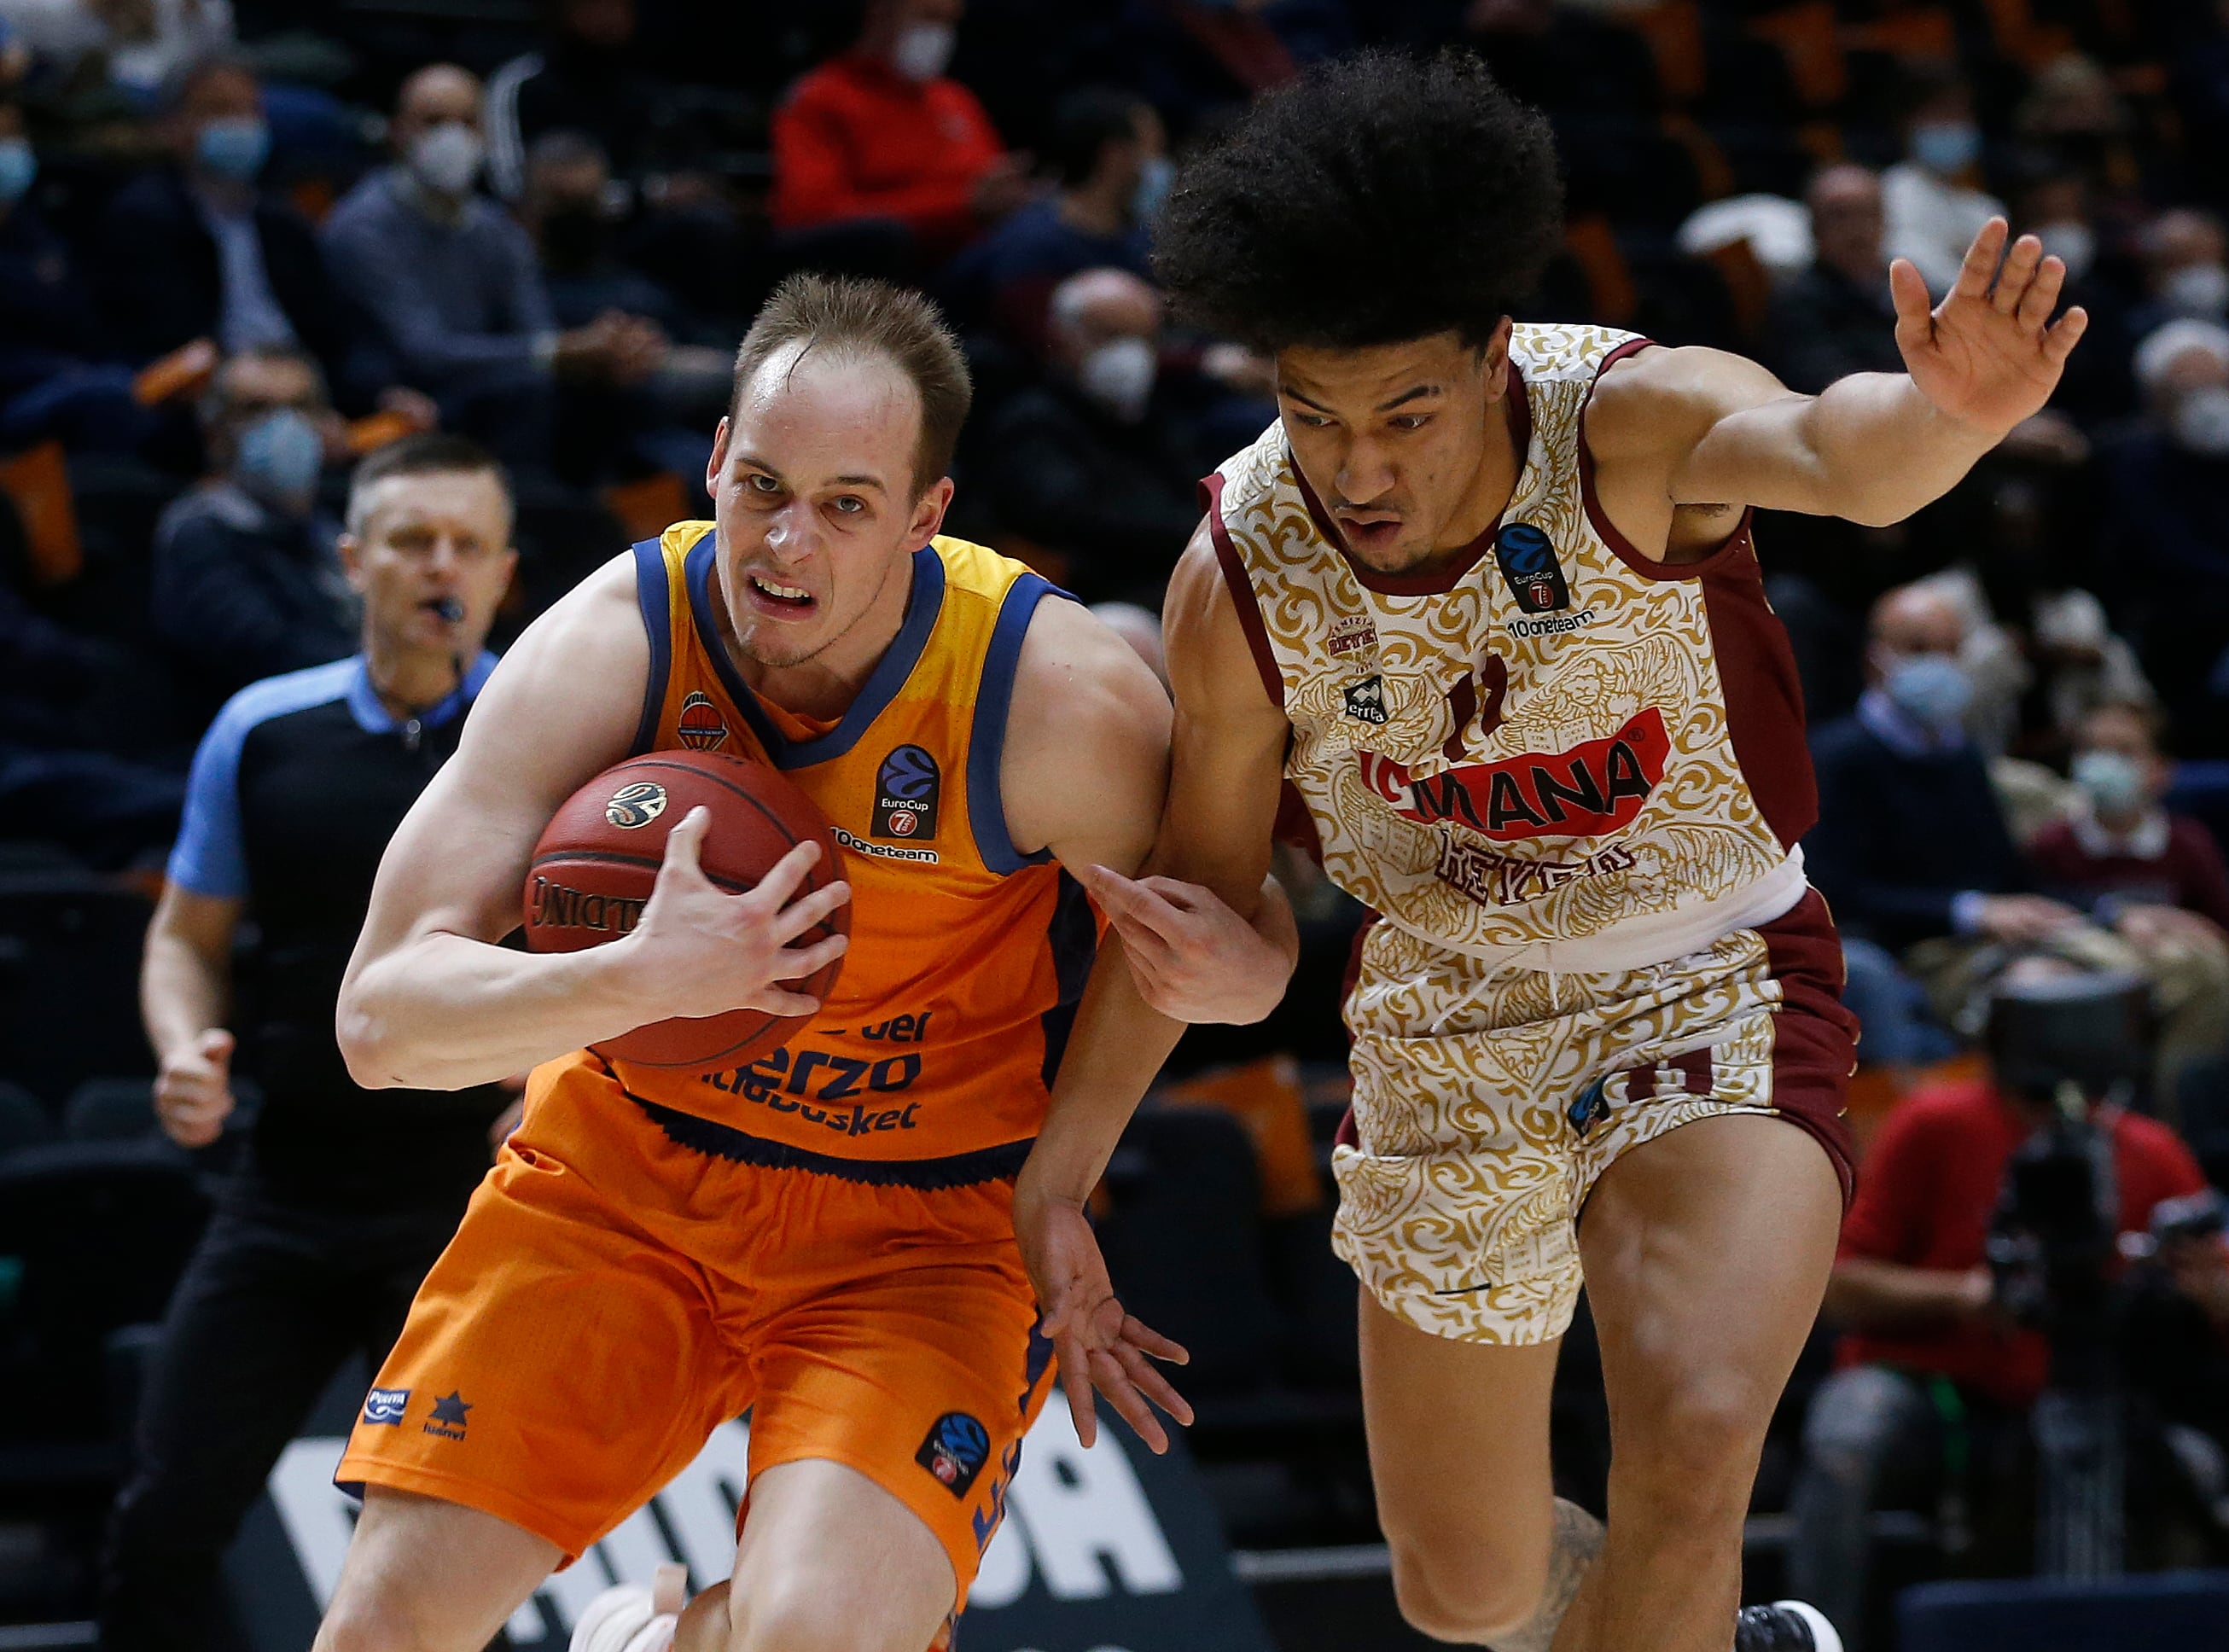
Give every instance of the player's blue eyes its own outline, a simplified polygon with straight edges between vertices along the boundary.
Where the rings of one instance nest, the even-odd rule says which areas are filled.
[[[855,514],[865,510],[864,502],[856,496],[841,496],[832,502],[835,507],[840,513]]]
[[[747,485],[752,490],[765,495],[780,492],[780,484],[772,477],[761,473],[755,473],[747,479]]]

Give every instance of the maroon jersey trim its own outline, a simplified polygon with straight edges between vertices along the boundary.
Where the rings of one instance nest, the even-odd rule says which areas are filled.
[[[1282,711],[1285,703],[1282,675],[1268,638],[1256,597],[1243,561],[1229,537],[1222,510],[1223,475],[1216,472],[1201,479],[1202,504],[1219,568],[1230,594],[1243,634],[1271,703]]]

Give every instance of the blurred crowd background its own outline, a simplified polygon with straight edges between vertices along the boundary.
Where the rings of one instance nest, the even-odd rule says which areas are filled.
[[[2020,1494],[2028,1409],[2053,1377],[2049,1315],[2022,1317],[1989,1253],[2011,1161],[2067,1118],[1992,1067],[1991,1019],[2009,980],[2136,983],[2142,1059],[2084,1084],[2085,1116],[2116,1156],[2116,1285],[2147,1300],[2143,1450],[2132,1446],[2131,1565],[2219,1562],[2229,1536],[2229,1270],[2201,1197],[2229,1167],[2229,2],[2181,0],[870,0],[864,5],[774,0],[0,0],[0,1621],[87,1615],[105,1507],[129,1464],[133,1363],[254,1112],[190,1153],[157,1133],[134,984],[196,745],[219,706],[251,682],[350,655],[362,621],[333,553],[351,464],[434,427],[479,441],[508,472],[521,556],[494,647],[626,543],[708,509],[701,479],[740,331],[776,280],[807,267],[902,280],[934,293],[965,340],[978,388],[947,530],[1025,558],[1108,614],[1153,659],[1164,581],[1198,518],[1195,481],[1275,417],[1268,363],[1168,317],[1151,272],[1154,215],[1187,151],[1313,61],[1364,46],[1468,47],[1554,121],[1568,177],[1566,245],[1519,318],[1591,321],[1756,357],[1798,391],[1898,363],[1885,267],[1906,256],[1940,295],[1975,229],[1996,214],[2063,259],[2091,327],[2057,395],[1943,501],[1890,529],[1770,515],[1756,534],[1770,592],[1796,645],[1823,805],[1806,854],[1844,929],[1865,1040],[1852,1109],[1870,1156],[1834,1293],[1763,1466],[1750,1554],[1757,1578],[1837,1576],[1849,1641],[1885,1646],[1896,1583],[2033,1567]],[[1234,1540],[1256,1548],[1373,1541],[1356,1392],[1351,1282],[1328,1253],[1328,1151],[1345,1085],[1334,1001],[1354,910],[1292,858],[1308,948],[1288,1006],[1263,1027],[1195,1032],[1108,1178],[1107,1250],[1135,1311],[1193,1347],[1194,1446]],[[1558,1391],[1558,1471],[1598,1507],[1607,1432],[1583,1321]]]

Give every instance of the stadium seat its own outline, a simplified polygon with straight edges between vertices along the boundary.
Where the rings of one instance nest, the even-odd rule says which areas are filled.
[[[0,1442],[50,1442],[105,1437],[110,1428],[106,1338],[119,1327],[157,1321],[206,1219],[207,1206],[184,1154],[164,1142],[67,1142],[22,1149],[0,1164],[0,1257],[12,1257],[21,1270],[13,1309],[0,1324]]]
[[[140,1140],[157,1133],[151,1081],[145,1078],[95,1078],[83,1081],[72,1093],[63,1112],[63,1132],[69,1140],[80,1141]]]
[[[87,1078],[152,1072],[152,1060],[138,1019],[137,990],[139,956],[151,905],[143,895],[85,878],[37,877],[0,887],[0,938],[21,951],[21,961],[0,986],[0,1047],[10,1051],[10,1077],[56,1109]]]
[[[18,1149],[42,1145],[52,1140],[55,1130],[48,1112],[30,1092],[12,1083],[0,1082],[0,1161]]]
[[[2192,1652],[2229,1645],[2229,1572],[2210,1572],[2135,1576],[2093,1582],[2065,1582],[2038,1579],[1996,1582],[1945,1582],[1917,1585],[1898,1597],[1897,1612],[1899,1652]]]

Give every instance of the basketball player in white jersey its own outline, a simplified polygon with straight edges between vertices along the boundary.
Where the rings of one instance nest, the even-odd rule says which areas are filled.
[[[1342,1197],[1334,1243],[1359,1275],[1364,1393],[1378,1507],[1404,1616],[1434,1638],[1518,1652],[1837,1652],[1834,1626],[1805,1604],[1739,1607],[1742,1527],[1766,1425],[1820,1304],[1851,1179],[1841,1100],[1854,1049],[1834,929],[1796,847],[1816,813],[1792,657],[1763,593],[1749,514],[1757,506],[1892,524],[1942,494],[2050,395],[2085,319],[2078,309],[2052,324],[2064,267],[1992,222],[1940,306],[1907,262],[1892,271],[1905,375],[1857,375],[1807,398],[1737,356],[1507,317],[1560,240],[1560,190],[1547,122],[1509,100],[1471,59],[1360,56],[1268,97],[1182,177],[1160,223],[1159,270],[1184,311],[1275,356],[1282,419],[1205,482],[1206,516],[1172,581],[1166,620],[1176,719],[1172,781],[1149,881],[1095,877],[1122,944],[1103,950],[1015,1209],[1019,1233],[1079,1415],[1095,1385],[1127,1416],[1155,1386],[1081,1212],[1121,1125],[1171,1045],[1193,932],[1255,911],[1282,785],[1298,792],[1328,875],[1375,910],[1345,1011],[1352,1041],[1354,1112],[1333,1160]],[[1583,1279],[1598,1328],[1613,1437],[1607,1527],[1552,1495],[1547,1424],[1556,1353]],[[1228,981],[1232,1015],[1257,1012],[1286,957],[1266,946]]]

